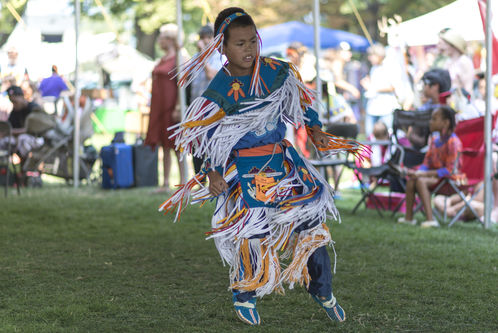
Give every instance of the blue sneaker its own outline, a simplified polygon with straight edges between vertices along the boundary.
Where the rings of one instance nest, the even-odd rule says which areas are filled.
[[[342,322],[345,321],[346,317],[345,313],[341,306],[337,303],[336,298],[331,293],[331,297],[327,299],[322,300],[319,296],[313,295],[311,295],[314,300],[325,310],[328,316],[331,320]]]
[[[256,300],[257,302],[256,296],[245,302],[239,302],[235,296],[232,296],[233,303],[235,308],[235,311],[240,320],[247,324],[252,325],[260,325],[260,318],[256,308]]]

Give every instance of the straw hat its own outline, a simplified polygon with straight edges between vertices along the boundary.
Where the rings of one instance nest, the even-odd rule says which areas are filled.
[[[447,30],[440,33],[440,38],[458,50],[462,53],[465,53],[466,49],[466,43],[462,36],[458,33],[452,29],[447,29]]]

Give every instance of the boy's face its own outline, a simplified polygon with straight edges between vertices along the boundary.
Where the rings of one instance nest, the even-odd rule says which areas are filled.
[[[224,46],[223,52],[226,56],[229,62],[227,66],[232,76],[240,76],[251,75],[254,62],[257,55],[258,39],[254,26],[244,26],[242,27],[238,27],[230,28],[230,32],[229,37]]]

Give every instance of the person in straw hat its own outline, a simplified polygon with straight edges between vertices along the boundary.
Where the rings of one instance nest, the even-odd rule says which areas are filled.
[[[459,33],[452,29],[445,29],[438,34],[443,47],[442,51],[449,59],[446,64],[446,68],[450,74],[453,88],[459,88],[463,89],[468,93],[472,92],[474,76],[474,67],[471,58],[466,53],[466,42]]]

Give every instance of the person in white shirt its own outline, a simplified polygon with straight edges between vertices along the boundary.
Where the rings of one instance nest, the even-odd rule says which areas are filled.
[[[374,124],[381,120],[388,128],[392,128],[393,111],[400,106],[395,93],[395,88],[401,86],[401,74],[397,68],[385,61],[385,48],[380,44],[373,44],[367,51],[368,55],[368,59],[372,65],[369,74],[361,80],[361,84],[366,91],[365,96],[367,99],[365,125],[365,132],[368,137],[372,133]]]

